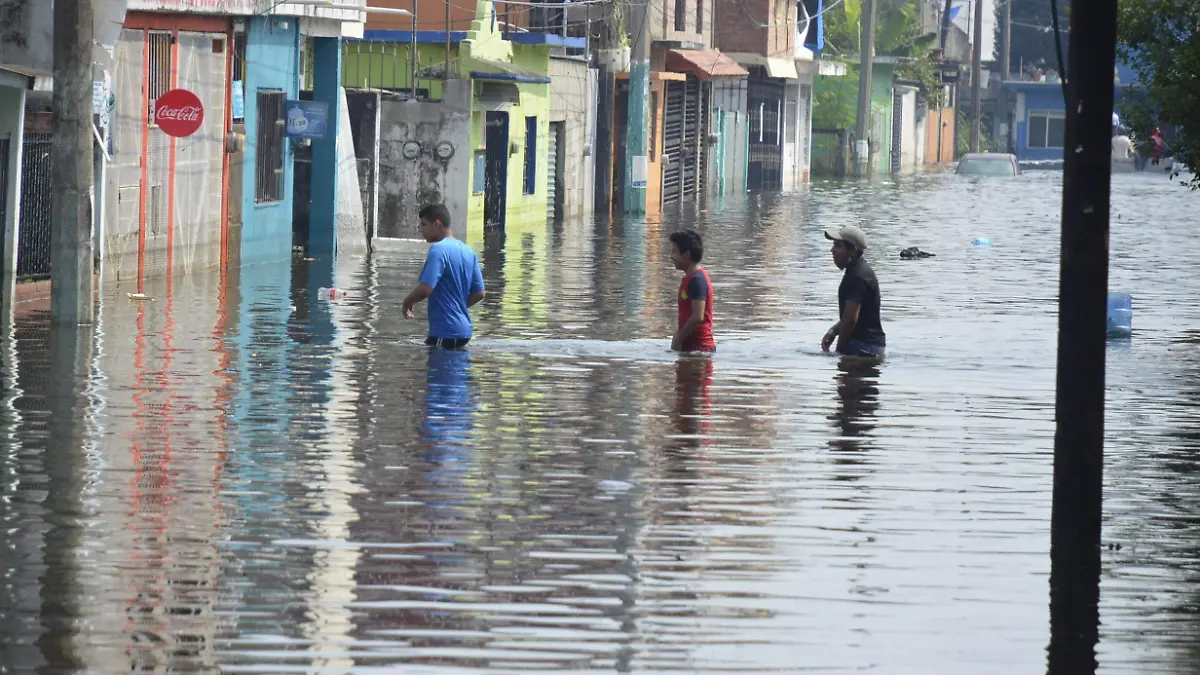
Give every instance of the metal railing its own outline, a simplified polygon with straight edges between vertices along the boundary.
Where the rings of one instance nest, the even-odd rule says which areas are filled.
[[[51,241],[53,196],[51,186],[52,168],[51,135],[46,133],[25,134],[22,158],[22,178],[20,220],[17,248],[17,277],[22,278],[47,278],[51,271]]]

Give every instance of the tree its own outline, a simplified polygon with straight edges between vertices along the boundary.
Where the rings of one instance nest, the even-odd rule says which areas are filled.
[[[1120,105],[1125,124],[1140,138],[1145,139],[1155,126],[1175,126],[1175,134],[1171,155],[1189,167],[1200,167],[1200,144],[1189,135],[1191,130],[1200,128],[1200,4],[1181,0],[1119,0],[1119,55],[1132,65],[1139,79],[1129,87]],[[1200,177],[1193,175],[1188,182],[1193,189],[1200,188]]]
[[[877,15],[875,41],[875,51],[876,55],[901,56],[922,56],[937,42],[937,33],[922,34],[916,3],[912,2],[895,3],[876,1]],[[832,48],[835,54],[847,55],[860,53],[862,0],[844,0],[840,7],[834,7],[826,12],[824,25],[826,45]]]
[[[1027,68],[1037,67],[1043,71],[1059,69],[1055,45],[1051,4],[1048,0],[1008,0],[1011,4],[1012,27],[1011,32],[1010,69],[1016,74],[1023,65]],[[1062,39],[1063,57],[1066,58],[1067,50],[1069,0],[1059,0],[1058,5],[1060,34]],[[995,36],[996,58],[1001,58],[1000,50],[1004,0],[997,0],[995,4],[997,15]]]

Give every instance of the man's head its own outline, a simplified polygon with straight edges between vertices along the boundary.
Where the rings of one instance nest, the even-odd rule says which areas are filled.
[[[846,226],[835,232],[825,231],[825,237],[833,242],[831,252],[835,263],[841,270],[862,256],[867,247],[867,235],[863,230],[855,226]]]
[[[444,204],[431,204],[423,207],[419,212],[420,223],[419,232],[426,241],[432,243],[442,240],[450,233],[451,221],[449,212]]]
[[[701,262],[704,250],[701,236],[693,230],[685,229],[671,234],[669,239],[673,246],[671,258],[676,270],[686,270],[692,265]]]

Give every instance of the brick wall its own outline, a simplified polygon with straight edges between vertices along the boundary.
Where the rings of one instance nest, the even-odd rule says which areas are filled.
[[[725,52],[755,54],[770,56],[792,56],[794,48],[796,24],[795,5],[791,0],[715,0],[716,24],[714,41],[718,49]]]

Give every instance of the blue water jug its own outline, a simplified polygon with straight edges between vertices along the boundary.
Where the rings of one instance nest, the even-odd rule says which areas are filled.
[[[1107,302],[1107,333],[1109,337],[1125,338],[1132,336],[1132,320],[1133,312],[1131,295],[1127,293],[1109,292]]]

